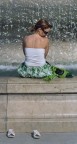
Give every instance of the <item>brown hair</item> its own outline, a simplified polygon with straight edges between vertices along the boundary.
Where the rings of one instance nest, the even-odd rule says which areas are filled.
[[[43,30],[47,28],[52,28],[52,24],[50,24],[45,20],[41,19],[32,27],[31,32],[35,31],[39,28],[43,29]]]

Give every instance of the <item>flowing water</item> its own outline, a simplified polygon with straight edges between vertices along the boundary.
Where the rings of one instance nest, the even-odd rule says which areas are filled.
[[[53,28],[49,35],[50,43],[50,48],[49,53],[47,59],[50,63],[54,65],[58,65],[60,67],[64,67],[71,70],[75,71],[75,75],[76,74],[77,64],[77,18],[77,0],[0,0],[0,48],[0,75],[9,75],[8,71],[10,71],[12,75],[13,73],[16,69],[20,63],[24,61],[24,56],[22,50],[22,38],[26,35],[30,34],[30,27],[35,24],[38,20],[38,19],[43,18],[47,19],[49,22],[53,24]]]

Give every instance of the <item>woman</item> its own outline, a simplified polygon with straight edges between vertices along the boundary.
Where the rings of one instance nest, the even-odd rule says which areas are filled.
[[[49,31],[50,33],[50,31],[52,27],[52,25],[51,25],[45,20],[42,19],[38,21],[32,29],[31,31],[35,32],[31,35],[27,36],[24,37],[23,42],[23,51],[25,56],[25,60],[24,63],[21,64],[18,69],[18,72],[20,76],[25,77],[42,78],[44,78],[46,80],[50,80],[56,77],[66,77],[71,75],[72,76],[68,71],[61,69],[58,68],[50,65],[47,61],[46,63],[46,57],[48,53],[49,49],[49,41],[47,35]]]

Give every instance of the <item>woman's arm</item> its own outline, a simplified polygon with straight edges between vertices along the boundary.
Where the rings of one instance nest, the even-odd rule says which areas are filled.
[[[26,43],[26,37],[24,37],[22,41],[22,47],[24,55],[25,55],[25,51]]]
[[[49,40],[47,39],[45,50],[45,59],[47,55],[49,50]]]

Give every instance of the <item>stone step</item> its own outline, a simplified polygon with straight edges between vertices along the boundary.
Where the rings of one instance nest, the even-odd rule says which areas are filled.
[[[75,78],[65,79],[67,78],[63,79],[60,79],[60,78],[49,81],[45,81],[41,79],[42,80],[38,79],[34,79],[26,78],[27,79],[21,78],[0,78],[0,93],[77,93],[77,77],[73,77]]]
[[[70,79],[56,79],[49,82],[44,81],[39,79],[35,79],[9,78],[0,78],[0,132],[4,132],[8,130],[10,128],[14,129],[17,132],[30,132],[34,129],[37,129],[42,132],[70,132],[77,131],[77,77]]]

